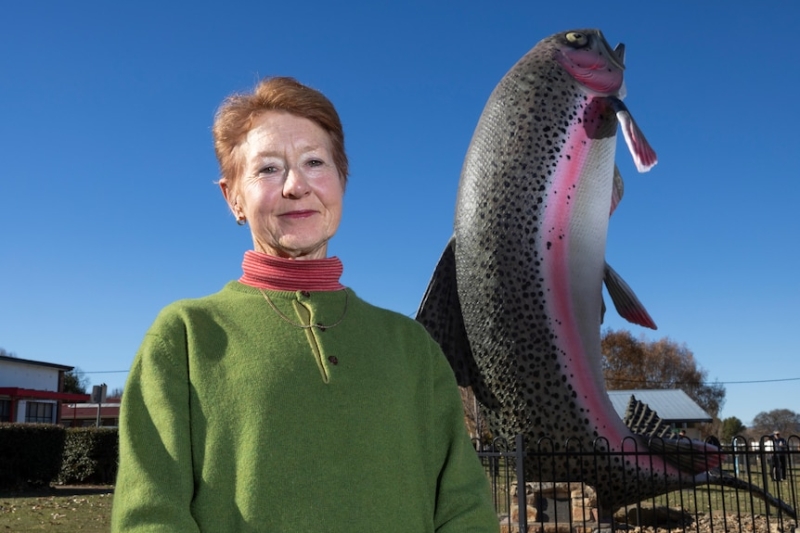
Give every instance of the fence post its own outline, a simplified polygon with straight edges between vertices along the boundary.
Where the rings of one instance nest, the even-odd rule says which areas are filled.
[[[516,458],[517,494],[519,514],[519,531],[522,533],[527,533],[527,490],[525,476],[525,447],[524,436],[518,433],[515,440]]]

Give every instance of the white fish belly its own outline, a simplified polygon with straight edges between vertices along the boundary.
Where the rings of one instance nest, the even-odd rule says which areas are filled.
[[[556,172],[548,192],[543,230],[547,238],[538,243],[540,253],[546,258],[544,271],[548,286],[547,311],[557,344],[562,352],[562,372],[568,376],[574,390],[581,392],[575,400],[583,406],[596,429],[613,441],[631,435],[621,420],[609,420],[607,414],[614,411],[606,394],[601,365],[600,338],[603,269],[605,261],[605,248],[613,183],[615,138],[593,140],[581,136],[582,130],[577,128],[572,133],[569,158]]]

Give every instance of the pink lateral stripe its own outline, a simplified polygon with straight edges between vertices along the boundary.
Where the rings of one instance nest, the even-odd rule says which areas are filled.
[[[588,369],[581,364],[585,359],[582,355],[585,351],[574,321],[568,318],[574,316],[569,275],[569,231],[570,221],[576,200],[567,201],[567,196],[577,188],[592,141],[586,137],[582,124],[574,124],[566,136],[572,143],[567,149],[570,157],[557,167],[552,184],[548,191],[546,214],[544,218],[544,228],[547,233],[545,241],[550,243],[550,249],[542,251],[548,259],[545,263],[549,272],[547,278],[552,280],[549,317],[563,317],[561,322],[552,324],[559,330],[558,338],[570,361],[570,367],[577,383],[574,389],[585,391],[594,391],[595,387],[593,380],[587,379]],[[587,399],[589,403],[593,403],[592,393]],[[580,403],[587,403],[584,399],[580,398]]]
[[[585,364],[587,360],[586,350],[575,321],[569,274],[569,250],[570,238],[569,229],[574,207],[577,203],[574,194],[578,187],[593,140],[588,138],[582,124],[574,124],[565,136],[571,141],[566,150],[570,157],[558,165],[551,185],[548,190],[546,213],[543,222],[545,242],[550,241],[550,250],[541,250],[546,259],[547,278],[553,281],[550,292],[551,296],[548,315],[552,317],[563,317],[562,322],[552,323],[558,337],[557,343],[565,352],[569,362],[574,390],[584,392],[585,396],[576,400],[592,412],[592,420],[612,445],[631,435],[619,433],[621,424],[606,425],[603,416],[608,408],[602,404],[609,401],[604,390],[599,390],[590,367]],[[572,199],[566,200],[571,193]]]

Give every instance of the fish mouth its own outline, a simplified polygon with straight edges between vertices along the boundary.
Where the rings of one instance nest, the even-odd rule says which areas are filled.
[[[615,66],[621,70],[625,70],[624,59],[625,46],[623,43],[619,43],[616,48],[612,48],[601,31],[596,29],[596,37],[598,38],[605,55],[611,62]]]
[[[597,96],[604,96],[617,95],[624,91],[624,84],[623,73],[625,68],[623,63],[624,49],[618,47],[619,53],[611,47],[599,29],[577,30],[566,33],[562,41],[555,48],[554,58],[567,72],[574,80],[588,89]]]
[[[614,53],[617,57],[620,63],[623,63],[622,68],[624,68],[625,45],[622,43],[618,43],[616,47],[615,47],[613,51]]]

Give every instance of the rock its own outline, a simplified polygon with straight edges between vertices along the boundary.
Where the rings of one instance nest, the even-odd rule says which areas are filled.
[[[655,527],[672,529],[685,527],[691,525],[693,521],[692,515],[680,509],[667,507],[642,504],[638,506],[634,505],[621,509],[615,513],[614,520],[618,522],[630,525]]]
[[[537,509],[530,505],[526,505],[527,516],[527,520],[529,524],[534,522],[537,520],[538,514]],[[515,523],[519,523],[519,505],[512,504],[510,509],[510,513],[511,521]]]

